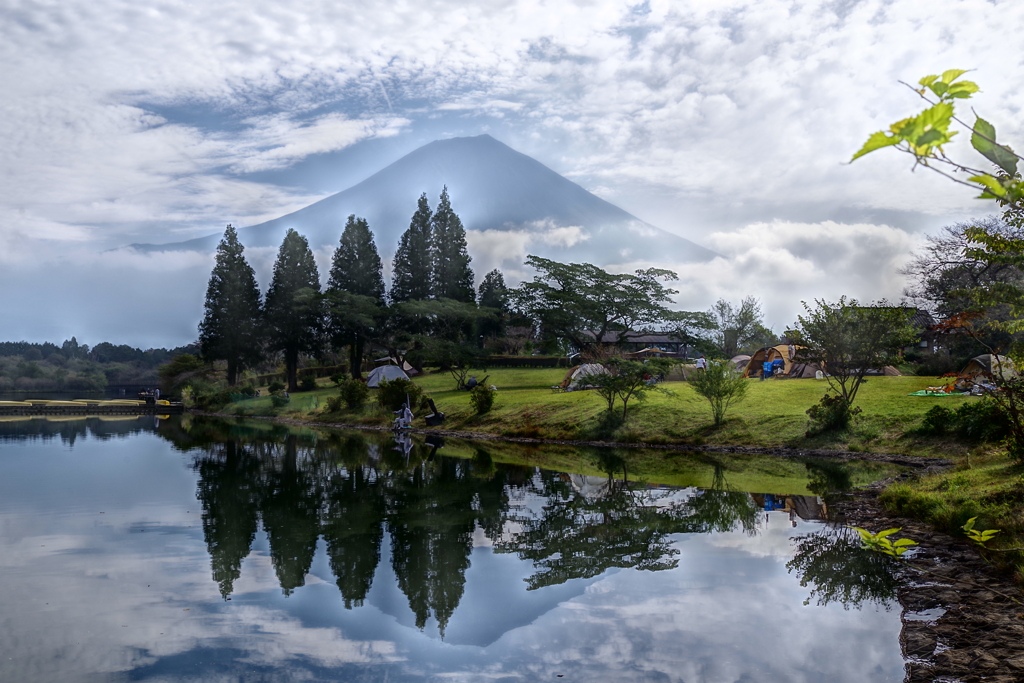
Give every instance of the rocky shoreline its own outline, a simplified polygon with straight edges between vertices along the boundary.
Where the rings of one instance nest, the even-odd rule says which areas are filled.
[[[899,536],[917,541],[916,551],[906,563],[897,597],[903,609],[901,647],[907,661],[905,683],[921,683],[927,681],[1009,683],[1024,681],[1024,595],[1011,578],[991,567],[967,541],[934,531],[926,523],[890,514],[876,500],[880,486],[854,493],[852,499],[836,505],[842,522],[875,531],[902,526]],[[920,613],[936,611],[934,620]]]

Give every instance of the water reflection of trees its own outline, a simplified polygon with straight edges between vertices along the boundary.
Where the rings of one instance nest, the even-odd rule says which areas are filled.
[[[880,603],[888,608],[895,596],[899,581],[896,561],[887,555],[863,549],[858,535],[852,530],[843,526],[830,526],[824,531],[795,538],[796,554],[786,565],[788,570],[797,574],[803,587],[812,587],[804,605],[814,601],[820,606],[836,603],[847,609],[869,602]]]
[[[462,598],[476,533],[486,536],[498,552],[513,553],[534,563],[536,572],[526,580],[530,589],[593,577],[613,567],[658,571],[677,566],[672,534],[731,530],[756,531],[758,509],[750,494],[731,490],[723,471],[717,471],[712,488],[680,491],[644,487],[625,479],[625,461],[613,451],[601,451],[595,458],[605,477],[585,477],[496,462],[485,448],[477,448],[470,458],[435,456],[436,448],[416,442],[396,445],[390,438],[349,434],[325,439],[286,430],[253,432],[244,426],[225,423],[219,441],[209,424],[189,433],[177,446],[194,454],[205,537],[211,557],[213,577],[225,599],[231,594],[261,522],[268,539],[270,556],[280,587],[287,595],[303,584],[313,562],[318,540],[323,538],[332,571],[346,608],[364,604],[381,558],[385,530],[389,538],[392,569],[420,628],[433,616],[442,634]]]

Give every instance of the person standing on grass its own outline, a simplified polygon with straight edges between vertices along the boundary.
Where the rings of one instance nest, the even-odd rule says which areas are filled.
[[[703,354],[701,354],[696,361],[696,369],[701,371],[706,370],[707,366],[707,361]]]

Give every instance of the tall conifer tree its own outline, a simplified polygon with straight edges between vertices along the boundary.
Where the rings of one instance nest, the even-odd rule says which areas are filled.
[[[354,378],[361,377],[361,365],[368,329],[373,323],[372,308],[382,306],[385,295],[381,260],[373,240],[373,235],[365,219],[350,215],[340,239],[340,243],[334,254],[327,291],[327,320],[332,340],[336,345],[348,345],[351,373]]]
[[[315,261],[306,238],[290,228],[284,239],[274,266],[272,282],[266,296],[265,311],[270,347],[284,353],[289,391],[297,391],[297,366],[299,353],[314,353],[320,350],[323,326],[319,276]]]
[[[432,214],[426,194],[422,194],[418,201],[418,207],[411,220],[409,228],[402,235],[394,258],[392,284],[389,297],[393,303],[399,303],[430,298],[431,290],[431,222]]]
[[[485,337],[490,336],[498,336],[504,333],[506,317],[509,311],[509,293],[500,270],[494,269],[485,275],[478,291],[479,296],[478,303],[481,309],[492,309],[488,311],[480,311],[486,314],[479,319],[477,325],[478,334]]]
[[[244,249],[233,226],[228,225],[217,250],[216,262],[210,277],[205,304],[205,315],[199,326],[199,343],[202,355],[208,360],[227,360],[228,385],[235,385],[239,371],[258,363],[261,356],[260,322],[262,314],[260,296],[253,269],[247,262],[243,254]]]
[[[467,252],[466,235],[460,219],[451,206],[446,185],[442,191],[438,205],[431,221],[432,294],[436,298],[446,298],[468,303],[475,303],[475,294],[473,285],[474,277],[469,265],[471,259]]]

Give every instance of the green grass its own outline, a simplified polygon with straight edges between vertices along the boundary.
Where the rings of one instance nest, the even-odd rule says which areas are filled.
[[[871,377],[861,390],[856,404],[864,411],[847,432],[809,437],[806,410],[820,398],[827,388],[825,382],[811,379],[751,381],[747,397],[728,412],[724,425],[714,428],[709,406],[683,382],[667,382],[660,385],[666,392],[651,392],[645,402],[631,402],[628,420],[620,426],[603,427],[606,404],[594,391],[555,393],[550,388],[564,378],[565,369],[498,369],[476,375],[499,388],[493,411],[477,416],[470,403],[468,392],[454,390],[454,381],[448,373],[425,374],[415,380],[449,417],[444,428],[503,435],[573,440],[601,440],[627,443],[736,445],[760,447],[786,446],[919,455],[958,456],[968,447],[949,439],[916,434],[922,417],[935,404],[954,409],[965,401],[979,400],[966,397],[913,397],[908,394],[939,382],[932,377]],[[294,393],[290,404],[278,410],[272,407],[268,396],[229,405],[223,412],[353,424],[386,424],[391,418],[372,401],[362,410],[325,413],[326,399],[338,391],[324,378],[318,391]]]

